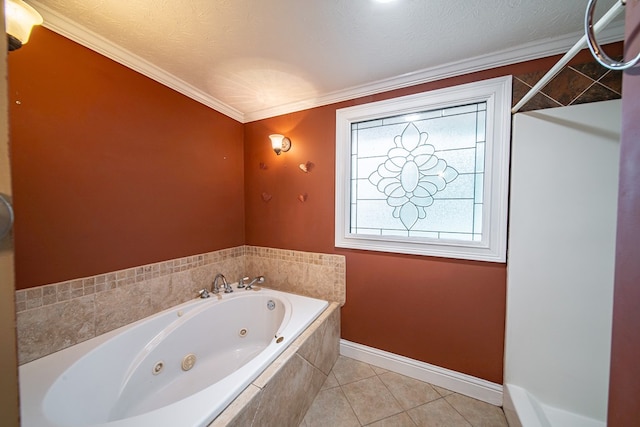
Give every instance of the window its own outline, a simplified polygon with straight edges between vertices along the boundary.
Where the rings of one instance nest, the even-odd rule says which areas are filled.
[[[418,94],[341,109],[336,112],[336,247],[501,262],[505,262],[510,128],[511,77],[509,76]]]

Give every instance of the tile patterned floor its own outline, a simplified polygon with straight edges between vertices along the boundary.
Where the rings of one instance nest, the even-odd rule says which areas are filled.
[[[299,427],[414,427],[419,426],[440,427],[506,427],[507,423],[501,408],[455,393],[451,391],[346,357],[340,356],[323,386],[305,416]]]

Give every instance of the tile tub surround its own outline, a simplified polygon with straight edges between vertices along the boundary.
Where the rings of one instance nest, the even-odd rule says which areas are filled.
[[[340,305],[334,301],[297,339],[250,385],[211,423],[209,427],[220,427],[224,426],[235,427],[267,427],[296,426],[300,424],[320,389],[327,379],[339,355],[340,319]]]
[[[345,257],[341,255],[322,254],[251,246],[245,246],[245,270],[250,277],[262,274],[267,278],[266,286],[277,290],[304,295],[329,301],[334,301],[344,305],[346,297],[346,276]]]
[[[245,246],[232,248],[146,265],[90,277],[16,291],[18,350],[19,363],[23,364],[141,319],[196,297],[198,290],[205,288],[209,289],[216,273],[223,272],[230,282],[234,282],[243,275],[264,275],[267,279],[265,286],[298,294],[344,303],[345,285],[345,259],[341,256]],[[279,271],[255,271],[262,261],[266,267],[276,265]],[[335,299],[333,295],[342,296],[342,301]],[[284,285],[279,285],[277,280],[281,280]],[[337,278],[340,271],[342,276]]]

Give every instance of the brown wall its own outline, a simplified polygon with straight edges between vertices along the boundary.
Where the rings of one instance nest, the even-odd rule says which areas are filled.
[[[550,58],[455,78],[245,124],[245,174],[246,236],[247,244],[288,249],[344,254],[347,259],[347,301],[342,311],[342,338],[381,349],[502,384],[506,275],[506,264],[475,262],[346,250],[334,248],[335,120],[335,109],[362,103],[510,74],[516,75],[549,69],[558,58]],[[292,139],[292,150],[277,157],[270,148],[268,137],[269,133],[283,133]],[[310,161],[315,165],[308,174],[300,172],[298,165]],[[307,193],[307,202],[300,202],[296,197]],[[272,197],[267,202],[262,198],[263,193]]]
[[[539,79],[560,57],[551,57],[463,76],[245,124],[245,174],[246,244],[287,249],[344,254],[347,260],[347,301],[342,310],[342,338],[468,374],[502,384],[506,284],[506,264],[499,264],[357,251],[334,248],[335,112],[338,108],[511,74],[523,77],[521,83],[514,92],[514,104],[527,92],[523,82]],[[576,78],[571,70],[565,70],[558,78],[552,92],[545,94],[548,101],[557,94],[570,95],[583,91],[594,80]],[[292,150],[277,157],[270,148],[268,137],[270,133],[283,133],[292,139]],[[558,106],[559,102],[540,102],[540,95],[532,100],[534,109]],[[571,64],[582,64],[593,60],[586,50],[575,57]],[[307,174],[300,172],[298,164],[312,161],[313,169]],[[611,55],[620,54],[621,44],[607,47]],[[601,100],[620,96],[609,92],[598,95]],[[308,200],[300,202],[297,197],[305,194]]]
[[[638,425],[640,420],[640,319],[640,228],[640,121],[640,64],[624,72],[623,81],[622,131],[617,234],[612,345],[609,396],[608,427],[624,427]],[[627,59],[635,57],[640,51],[640,3],[627,1],[625,26],[626,32],[625,50]]]
[[[12,169],[16,218],[15,231],[17,288],[21,289],[244,244],[243,167],[243,128],[242,124],[42,27],[37,27],[28,45],[8,56]]]

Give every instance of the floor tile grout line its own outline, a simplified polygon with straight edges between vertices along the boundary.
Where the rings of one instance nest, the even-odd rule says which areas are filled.
[[[387,386],[385,382],[380,378],[380,380],[394,398],[399,405],[403,412],[407,412],[418,407],[431,403],[444,398],[445,397],[436,390],[435,389],[432,384],[425,381],[419,380],[414,378],[408,377],[405,375],[391,371],[386,372],[391,372],[406,378],[413,379],[416,381],[426,384],[435,392],[438,398],[407,408],[404,407],[395,395]],[[451,393],[454,394],[456,393]]]
[[[343,385],[339,385],[359,423],[361,427],[365,427],[374,423],[405,413],[409,418],[413,424],[417,426],[415,420],[409,415],[408,411],[415,408],[435,402],[439,400],[443,400],[459,414],[462,416],[465,421],[471,425],[470,421],[468,420],[447,401],[444,396],[434,389],[435,393],[440,397],[418,405],[408,409],[405,409],[404,407],[392,391],[388,387],[377,372],[376,373],[371,364],[366,364],[374,371],[374,375],[344,384],[346,385],[366,379],[377,377],[396,402],[401,410],[400,412],[388,416],[371,422],[367,424],[363,424],[352,405],[351,402],[342,388]],[[433,388],[432,384],[421,381],[426,384]],[[387,373],[392,371],[386,371],[381,374]],[[456,393],[452,393],[447,396],[451,395]]]
[[[342,385],[340,383],[339,387],[341,392],[345,398],[350,407],[351,410],[355,416],[358,422],[361,427],[364,426],[364,425],[361,420],[357,413],[353,407],[353,405],[348,396],[345,392]]]
[[[324,391],[329,390],[335,390],[337,387],[344,398],[356,420],[357,424],[361,427],[369,426],[384,420],[403,415],[408,417],[413,426],[417,426],[418,422],[408,413],[410,411],[435,402],[442,399],[447,406],[451,408],[466,422],[469,427],[478,427],[469,419],[455,406],[446,399],[450,396],[455,396],[460,394],[446,389],[442,387],[438,387],[449,392],[449,394],[444,395],[432,384],[426,381],[416,380],[422,383],[429,385],[439,397],[435,399],[417,405],[409,409],[405,409],[396,395],[391,390],[387,384],[382,380],[381,375],[388,373],[392,373],[405,376],[397,372],[387,370],[379,373],[374,369],[374,365],[365,362],[361,362],[367,365],[373,370],[373,374],[342,384],[338,381],[332,366],[332,371],[337,385],[325,388]],[[386,416],[380,419],[372,421],[365,425],[354,409],[352,401],[348,398],[344,388],[354,383],[368,379],[372,379],[373,377],[377,377],[384,387],[391,395],[400,408],[400,412]],[[464,408],[465,406],[464,401],[458,403]]]
[[[401,411],[399,412],[377,420],[375,420],[367,424],[363,424],[363,422],[358,415],[353,406],[347,395],[342,388],[342,385],[340,385],[341,390],[347,400],[361,427],[363,427],[397,415],[406,412],[403,407],[400,403],[397,398],[386,385],[370,364],[367,363],[374,373],[374,375],[357,380],[347,384],[355,383],[355,382],[376,377],[390,394],[396,402]],[[414,424],[416,423],[411,419]]]
[[[408,413],[407,411],[402,411],[402,412],[385,417],[379,420],[373,421],[370,423],[365,425],[361,425],[361,427],[366,427],[384,420],[386,420],[401,414],[406,414],[409,418],[413,425],[417,427],[417,425],[415,421],[411,417]]]
[[[406,412],[406,410],[402,404],[395,395],[389,388],[385,382],[380,377],[380,375],[376,374],[376,375],[385,388],[390,394],[396,402],[401,410],[401,412],[399,413]],[[393,414],[396,415],[398,414]]]
[[[353,407],[353,406],[347,395],[343,389],[341,384],[340,388],[342,393],[346,400],[349,405],[352,412],[356,418],[360,426],[360,427],[364,426],[364,425],[357,413]]]
[[[444,397],[443,396],[444,401],[460,415],[471,427],[475,427],[472,422],[465,417],[461,412]]]

